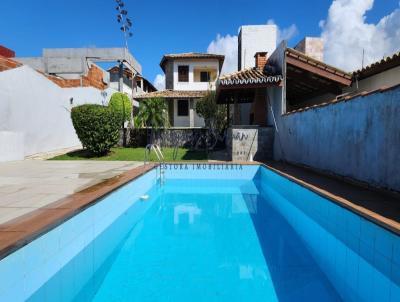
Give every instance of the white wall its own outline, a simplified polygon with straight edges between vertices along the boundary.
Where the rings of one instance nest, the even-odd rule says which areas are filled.
[[[0,73],[0,131],[8,131],[20,133],[24,137],[23,142],[23,156],[81,145],[75,133],[70,116],[70,98],[73,97],[75,105],[86,103],[96,103],[101,104],[105,101],[101,95],[100,90],[90,87],[68,88],[62,88],[28,66],[21,67],[1,72]],[[13,142],[11,138],[7,143],[11,149],[21,150],[20,144],[17,140]],[[0,154],[0,159],[7,159],[6,152]]]
[[[358,82],[359,91],[370,91],[378,89],[384,87],[390,87],[395,85],[400,84],[400,65],[399,67],[393,68],[375,75],[362,80]],[[345,91],[353,91],[357,90],[357,86],[354,82],[352,86]]]
[[[270,56],[276,48],[277,38],[277,29],[276,25],[249,25],[240,27],[239,40],[239,57],[241,61],[241,65],[237,67],[241,70],[255,66],[255,60],[254,56],[256,52],[268,52],[268,56]]]
[[[24,159],[24,137],[23,133],[19,132],[4,131],[0,131],[0,162],[5,161],[9,161],[20,160]]]
[[[195,111],[195,108],[197,100],[193,100],[193,106],[191,109],[190,104],[190,99],[189,102],[189,115],[187,116],[178,116],[177,111],[178,113],[178,101],[179,100],[175,99],[173,100],[174,104],[174,123],[173,127],[204,127],[205,123],[203,118],[199,117]],[[192,119],[193,120],[193,124],[192,126],[190,120]]]
[[[210,83],[204,82],[194,82],[194,75],[193,70],[196,68],[207,68],[214,69],[217,73],[217,79],[219,75],[219,60],[177,60],[173,62],[173,69],[174,77],[173,75],[174,85],[173,83],[174,90],[210,90]],[[189,66],[189,82],[178,82],[178,65],[185,65]],[[215,81],[211,83],[211,89],[215,90]]]
[[[96,88],[92,87],[75,87],[71,88],[61,88],[62,92],[69,101],[72,96],[73,100],[73,106],[76,106],[89,103],[93,103],[107,105],[108,103],[107,98],[108,96],[108,100],[111,96],[112,95],[103,97],[100,90]]]
[[[123,92],[127,94],[130,98],[132,95],[132,90],[128,85],[124,84],[123,85]],[[111,88],[118,92],[119,90],[119,83],[117,82],[110,82],[109,84],[109,88]]]

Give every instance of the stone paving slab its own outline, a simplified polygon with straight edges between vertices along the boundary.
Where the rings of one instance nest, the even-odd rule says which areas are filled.
[[[119,161],[54,161],[32,160],[19,161],[0,163],[0,225],[4,223],[61,199],[110,178],[143,164],[142,162]]]

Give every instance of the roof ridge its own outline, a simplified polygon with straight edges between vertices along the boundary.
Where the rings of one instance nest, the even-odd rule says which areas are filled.
[[[229,77],[233,75],[249,71],[256,69],[256,67],[250,67],[248,68],[244,68],[246,69],[236,71],[222,75],[221,77],[220,75],[220,79],[224,79],[225,77]]]

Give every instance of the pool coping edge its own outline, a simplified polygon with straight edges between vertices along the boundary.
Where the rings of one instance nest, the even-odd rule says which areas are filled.
[[[158,164],[149,164],[136,167],[86,188],[61,199],[57,200],[46,206],[33,210],[33,211],[0,225],[0,261],[21,248],[75,216],[90,207],[98,203],[105,197],[129,182],[138,178],[158,166]],[[27,228],[27,226],[32,226],[32,228]]]

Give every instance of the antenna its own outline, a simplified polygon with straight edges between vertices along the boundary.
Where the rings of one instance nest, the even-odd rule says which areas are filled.
[[[363,47],[362,54],[362,68],[361,69],[365,68],[364,67],[365,52],[365,50]]]
[[[131,20],[128,16],[128,12],[123,1],[121,0],[115,0],[117,4],[116,9],[118,13],[117,14],[117,22],[121,24],[120,30],[123,32],[125,42],[125,46],[128,50],[128,38],[132,37],[131,29],[132,25],[132,21]]]

